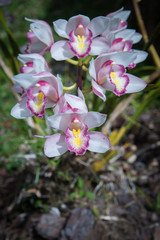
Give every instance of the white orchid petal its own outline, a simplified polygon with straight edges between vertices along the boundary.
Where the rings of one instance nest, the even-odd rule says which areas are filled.
[[[91,49],[89,54],[92,55],[96,55],[100,54],[104,52],[107,52],[109,50],[110,46],[110,45],[107,39],[103,37],[97,37],[92,40]]]
[[[93,131],[89,132],[89,134],[90,137],[88,150],[91,151],[101,153],[103,153],[109,150],[110,148],[110,142],[107,136],[102,133]]]
[[[88,126],[88,130],[89,129],[101,126],[106,120],[107,115],[106,114],[102,114],[98,112],[94,112],[92,111],[87,113],[85,118],[84,119],[84,123]]]
[[[95,37],[101,34],[106,30],[109,25],[109,19],[106,17],[101,16],[97,17],[91,20],[91,21],[87,27],[88,28],[92,31],[92,37]]]
[[[44,145],[44,152],[47,157],[55,157],[61,155],[67,151],[68,149],[67,144],[65,140],[65,134],[62,134],[58,133],[53,135],[49,137],[48,137]]]
[[[58,19],[60,20],[57,20],[53,22],[54,28],[57,34],[62,37],[67,38],[69,38],[67,33],[66,32],[67,21],[63,19]]]
[[[90,62],[89,69],[89,73],[92,78],[93,76],[93,79],[96,79],[96,75],[95,62],[93,58]]]
[[[138,92],[144,89],[146,86],[147,85],[145,81],[137,77],[130,74],[124,74],[127,75],[129,78],[129,83],[127,87],[126,88],[126,93],[129,93]]]
[[[34,78],[32,74],[27,74],[22,73],[18,74],[12,77],[13,81],[14,81],[18,84],[25,89],[27,89],[31,86],[35,84],[37,80]]]
[[[58,61],[63,60],[65,60],[73,57],[74,55],[74,54],[71,50],[68,44],[68,41],[62,40],[60,41],[59,41],[53,44],[53,46],[51,48],[51,55],[54,59]]]
[[[31,114],[30,110],[27,108],[26,103],[27,99],[26,97],[24,98],[12,108],[11,112],[11,116],[12,116],[18,119],[24,119],[33,115]]]

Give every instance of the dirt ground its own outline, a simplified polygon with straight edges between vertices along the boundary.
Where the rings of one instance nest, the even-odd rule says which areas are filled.
[[[144,113],[139,120],[140,127],[135,125],[118,147],[121,154],[113,158],[98,172],[93,171],[91,167],[94,162],[102,158],[102,155],[87,152],[86,156],[77,157],[72,153],[66,153],[57,166],[47,162],[47,159],[42,155],[41,161],[39,166],[32,152],[27,153],[29,157],[19,170],[8,172],[4,167],[0,168],[0,240],[41,240],[45,239],[54,240],[139,240],[160,240],[160,130],[160,113],[155,110],[152,111]],[[34,179],[39,168],[39,179]]]

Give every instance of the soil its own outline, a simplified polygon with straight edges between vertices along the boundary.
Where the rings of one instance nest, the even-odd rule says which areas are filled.
[[[87,152],[85,156],[77,157],[72,153],[67,153],[63,155],[59,164],[55,166],[42,155],[40,164],[33,158],[34,154],[30,152],[30,158],[17,170],[9,172],[3,167],[0,168],[0,240],[44,240],[42,239],[57,240],[160,240],[160,146],[160,124],[159,120],[160,114],[155,110],[152,111],[144,113],[139,120],[139,126],[134,126],[132,129],[117,147],[121,153],[117,158],[113,158],[98,172],[93,171],[91,167],[93,163],[102,159],[102,155]],[[39,179],[35,178],[38,170],[39,168]]]

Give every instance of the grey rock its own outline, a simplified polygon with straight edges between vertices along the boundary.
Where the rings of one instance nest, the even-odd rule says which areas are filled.
[[[65,228],[63,234],[63,238],[61,238],[61,240],[66,238],[70,240],[86,240],[90,239],[91,231],[92,233],[93,227],[95,222],[93,213],[88,209],[86,208],[78,207],[72,211],[71,215],[68,220]],[[65,238],[64,236],[65,234]]]
[[[66,219],[62,217],[57,215],[58,214],[52,211],[53,212],[47,213],[42,215],[39,222],[36,227],[36,230],[39,235],[48,240],[53,240],[58,238],[63,227],[65,220]]]

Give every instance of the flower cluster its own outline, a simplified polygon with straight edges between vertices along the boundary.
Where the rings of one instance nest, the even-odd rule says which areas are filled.
[[[30,29],[27,34],[28,44],[22,48],[22,54],[19,54],[18,59],[23,65],[20,69],[20,73],[12,78],[15,83],[14,90],[21,94],[21,101],[14,106],[11,111],[11,115],[18,119],[23,119],[33,115],[39,118],[46,117],[47,123],[54,129],[60,130],[60,132],[46,137],[46,141],[44,147],[45,154],[49,157],[54,157],[62,154],[69,150],[77,155],[81,155],[85,154],[86,150],[102,153],[106,152],[110,147],[110,143],[108,137],[102,133],[90,130],[100,126],[106,121],[106,114],[102,114],[98,112],[88,111],[83,93],[82,74],[83,69],[89,73],[91,80],[91,88],[93,93],[105,101],[106,99],[106,90],[113,92],[115,95],[120,96],[127,93],[137,92],[143,90],[147,84],[143,80],[128,73],[127,70],[135,67],[137,63],[145,60],[147,56],[147,52],[132,49],[133,44],[141,41],[141,35],[132,29],[127,29],[127,19],[131,11],[126,11],[122,9],[104,16],[100,16],[90,20],[87,16],[79,15],[72,17],[67,21],[62,19],[53,22],[54,30],[63,40],[55,42],[51,28],[45,21],[39,20],[25,19],[30,22]],[[55,76],[51,73],[44,56],[48,52],[50,52],[51,57],[57,61],[66,60],[79,66],[76,95],[65,93],[63,84],[59,75]],[[45,113],[46,108],[53,108],[53,116],[47,117]],[[70,59],[74,57],[77,61]],[[89,68],[86,67],[89,63]]]

